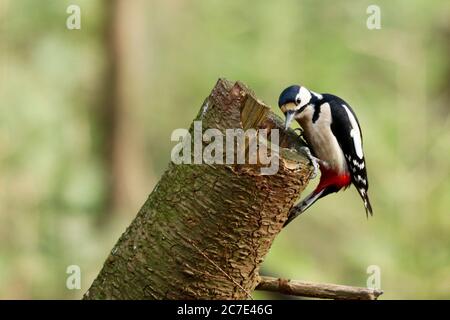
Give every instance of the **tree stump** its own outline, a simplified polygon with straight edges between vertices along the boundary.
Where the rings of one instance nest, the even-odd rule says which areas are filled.
[[[133,221],[112,250],[99,274],[83,299],[248,299],[259,282],[259,268],[275,237],[281,230],[290,209],[308,183],[312,169],[307,160],[300,151],[302,141],[292,129],[285,131],[283,121],[275,115],[243,84],[220,79],[201,108],[195,120],[202,120],[203,130],[215,128],[223,132],[227,129],[240,128],[245,130],[250,128],[271,130],[278,129],[280,136],[279,169],[275,175],[261,175],[261,164],[171,164]]]

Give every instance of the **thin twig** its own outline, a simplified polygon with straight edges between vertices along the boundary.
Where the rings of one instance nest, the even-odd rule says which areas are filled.
[[[305,281],[281,279],[270,277],[262,276],[256,290],[276,292],[289,295],[327,299],[346,300],[376,300],[383,292],[381,290],[332,284],[321,283],[317,283]]]

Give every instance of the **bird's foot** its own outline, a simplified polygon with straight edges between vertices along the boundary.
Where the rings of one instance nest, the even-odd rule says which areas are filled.
[[[315,179],[317,176],[319,169],[319,164],[321,161],[321,160],[313,156],[309,148],[305,146],[303,147],[301,147],[301,149],[304,153],[310,162],[313,167],[313,171],[310,177],[311,179]]]

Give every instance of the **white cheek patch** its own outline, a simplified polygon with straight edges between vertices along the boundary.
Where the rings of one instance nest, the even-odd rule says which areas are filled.
[[[303,87],[300,87],[299,93],[297,94],[297,98],[299,98],[301,102],[299,106],[301,107],[308,104],[311,100],[312,96],[310,92],[310,91]]]
[[[361,159],[364,157],[362,147],[361,135],[358,124],[355,118],[352,113],[345,104],[342,105],[346,111],[352,127],[350,134],[353,140],[354,145],[357,156]]]

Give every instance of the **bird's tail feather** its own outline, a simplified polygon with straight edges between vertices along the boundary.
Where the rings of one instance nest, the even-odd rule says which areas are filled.
[[[370,216],[373,216],[373,212],[369,197],[367,191],[367,189],[358,189],[357,187],[357,190],[364,203],[367,218],[368,217],[370,213]]]
[[[363,199],[367,217],[368,217],[369,213],[372,217],[373,216],[373,212],[372,207],[368,196],[367,193]]]
[[[290,210],[288,218],[283,226],[284,227],[285,227],[293,220],[305,211],[320,198],[325,190],[325,189],[320,190],[322,191],[317,192],[315,191],[310,194],[304,199],[299,203],[297,204]]]

